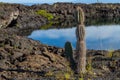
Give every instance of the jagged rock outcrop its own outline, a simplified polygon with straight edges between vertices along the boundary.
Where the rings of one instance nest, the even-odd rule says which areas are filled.
[[[22,79],[26,79],[28,78],[27,75],[31,76],[30,79],[37,78],[39,78],[44,75],[44,77],[46,73],[50,71],[52,72],[62,70],[67,70],[68,64],[66,64],[67,62],[67,60],[63,57],[62,56],[64,52],[62,51],[65,51],[61,48],[58,48],[50,46],[44,45],[39,42],[28,39],[24,37],[18,36],[14,34],[8,32],[4,29],[5,30],[0,30],[0,79],[6,79],[4,78],[11,79],[15,79],[13,78]],[[22,77],[20,77],[20,75],[25,75]]]
[[[37,28],[45,24],[50,22],[44,17],[40,15],[37,15],[36,12],[38,10],[45,10],[50,13],[52,13],[54,17],[53,22],[57,21],[58,23],[67,21],[66,23],[72,23],[76,21],[75,18],[75,10],[76,6],[78,6],[82,7],[85,13],[85,18],[89,19],[95,19],[95,20],[99,18],[99,19],[102,18],[107,18],[111,19],[112,18],[116,18],[114,17],[119,18],[120,16],[120,9],[119,4],[101,4],[103,3],[95,4],[83,4],[77,3],[79,4],[69,3],[56,3],[52,5],[47,4],[35,5],[31,6],[27,6],[19,4],[13,4],[1,3],[0,6],[0,25],[1,27],[5,27],[12,22],[10,21],[13,20],[12,16],[16,17],[14,16],[14,12],[15,14],[19,12],[17,20],[15,20],[14,25],[11,26],[15,26],[13,27],[21,29],[26,28],[24,29],[29,28]],[[85,24],[89,24],[87,20],[86,20]],[[95,22],[93,20],[91,21]],[[12,17],[10,17],[11,15]]]
[[[113,4],[107,3],[109,4],[105,3],[107,4],[103,3],[89,4],[83,4],[79,3],[73,4],[75,3],[56,3],[52,5],[45,4],[39,5],[34,5],[30,7],[36,10],[40,9],[44,9],[49,11],[49,12],[54,14],[55,16],[59,16],[58,18],[59,20],[63,20],[63,21],[67,19],[74,21],[75,21],[75,16],[74,14],[76,6],[78,6],[82,7],[85,13],[85,17],[88,19],[89,18],[95,19],[98,18],[102,18],[100,17],[105,18],[107,18],[120,17],[119,10],[120,12],[120,9],[119,4]]]
[[[33,11],[30,7],[22,5],[17,4],[13,4],[1,3],[0,6],[0,27],[3,28],[9,27],[13,27],[17,29],[19,29],[23,28],[21,29],[26,28],[24,29],[29,28],[31,28],[38,27],[42,25],[47,23],[47,19],[43,17],[40,15],[36,15],[35,11]]]
[[[4,5],[0,4],[0,28],[5,28],[9,26],[12,22],[13,21],[17,19],[19,15],[19,10],[16,8],[13,9],[13,8],[6,4],[7,5]]]

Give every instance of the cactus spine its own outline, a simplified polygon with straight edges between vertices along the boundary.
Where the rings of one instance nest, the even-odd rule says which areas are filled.
[[[86,48],[85,35],[85,31],[84,27],[85,29],[84,22],[84,13],[82,9],[83,8],[77,7],[77,16],[78,18],[77,19],[78,25],[76,29],[76,36],[77,40],[76,47],[76,51],[77,59],[76,57],[77,69],[77,73],[82,74],[80,73],[85,73],[86,71]]]

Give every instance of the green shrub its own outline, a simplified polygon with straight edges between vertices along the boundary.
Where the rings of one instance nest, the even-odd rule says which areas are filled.
[[[114,50],[109,50],[107,56],[110,58],[112,58]]]
[[[63,74],[65,75],[65,79],[68,80],[70,79],[70,74],[68,73]]]
[[[92,70],[92,57],[90,55],[87,59],[87,63],[86,68],[87,72],[91,72]]]
[[[79,80],[85,80],[83,78],[79,78]]]
[[[35,12],[37,13],[36,14],[40,15],[48,19],[48,20],[52,20],[54,18],[53,14],[49,13],[45,10],[39,10]]]
[[[92,64],[90,63],[89,62],[86,66],[87,71],[90,72],[92,69]]]
[[[53,25],[53,22],[51,20],[49,23],[44,25],[40,26],[40,29],[45,30],[49,28]]]

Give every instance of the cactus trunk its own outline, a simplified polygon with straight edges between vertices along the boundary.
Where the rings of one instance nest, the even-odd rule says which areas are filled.
[[[76,29],[76,36],[77,40],[76,47],[76,54],[77,58],[76,59],[77,63],[76,61],[77,65],[77,73],[82,74],[80,73],[85,73],[86,71],[86,48],[85,35],[85,31],[84,27],[85,29],[84,22],[84,15],[83,10],[79,7],[77,7],[77,15],[79,15],[78,18],[78,25]]]

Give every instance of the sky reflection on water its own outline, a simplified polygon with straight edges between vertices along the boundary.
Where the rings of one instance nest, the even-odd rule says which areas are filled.
[[[120,35],[119,37],[120,31],[120,25],[106,25],[102,26],[92,26],[86,27],[86,41],[87,49],[106,50],[120,49],[120,44],[119,46],[120,40]],[[34,39],[35,40],[37,40],[45,44],[51,45],[59,47],[64,47],[64,45],[66,41],[70,41],[72,44],[74,49],[76,46],[76,40],[75,29],[77,28],[68,28],[66,29],[57,29],[41,30],[36,30],[31,33],[32,34],[27,37]]]

